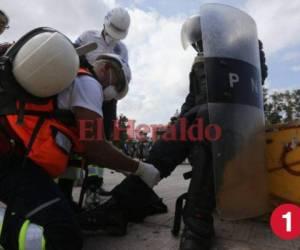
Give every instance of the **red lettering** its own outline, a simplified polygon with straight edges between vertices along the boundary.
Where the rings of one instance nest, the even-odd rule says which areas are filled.
[[[180,118],[179,118],[180,134],[180,141],[186,141],[187,139],[186,133],[187,131],[186,132],[187,128],[187,122],[186,118],[182,117]]]
[[[161,138],[163,139],[161,140],[168,141],[176,141],[176,127],[173,123],[172,125],[169,125],[166,132],[163,134]]]
[[[163,125],[152,125],[150,126],[151,128],[151,135],[152,133],[151,137],[152,141],[156,141],[158,138],[157,139],[157,134],[160,129],[164,129],[167,127]]]
[[[220,126],[216,124],[212,124],[208,125],[205,129],[205,138],[210,141],[216,141],[220,139],[222,135],[222,130]],[[214,129],[214,132],[212,136],[211,130]]]
[[[197,118],[196,121],[196,123],[189,127],[188,132],[188,137],[190,141],[194,142],[198,141],[202,141],[203,139],[203,118]]]
[[[137,140],[142,141],[146,139],[145,136],[146,135],[150,132],[150,129],[148,125],[144,124],[140,124],[140,126],[139,124],[135,130]]]
[[[135,122],[137,121],[133,120],[128,120],[127,125],[127,130],[128,140],[132,140],[134,138],[135,134],[134,135],[135,131]]]

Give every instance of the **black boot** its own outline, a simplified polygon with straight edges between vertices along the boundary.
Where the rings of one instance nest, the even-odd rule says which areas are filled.
[[[131,175],[126,178],[111,191],[112,197],[107,201],[94,209],[85,212],[77,216],[81,226],[84,230],[95,231],[101,229],[109,233],[110,235],[121,236],[126,234],[128,222],[142,222],[145,217],[150,215],[162,213],[166,213],[168,210],[167,206],[162,201],[162,199],[137,176]]]
[[[88,176],[84,184],[85,186],[85,203],[84,205],[85,209],[90,210],[91,210],[99,206],[101,202],[101,195],[107,192],[102,188],[103,180],[103,178],[102,177],[94,176]]]
[[[118,202],[112,196],[108,201],[104,203],[100,206],[94,209],[85,211],[77,215],[77,218],[81,227],[85,231],[96,231],[101,230],[112,236],[122,236],[126,235],[127,231],[127,227],[128,221],[127,217],[124,211],[120,207]]]
[[[168,213],[168,208],[163,202],[161,198],[155,193],[153,189],[149,188],[145,182],[140,179],[140,177],[134,175],[130,175],[125,179],[118,185],[112,190],[113,197],[118,201],[119,205],[126,213],[129,221],[134,222],[142,222],[145,217],[156,214]]]
[[[215,233],[214,232],[213,221],[213,217],[211,216],[206,216],[202,218],[198,218],[197,225],[193,225],[196,227],[192,227],[191,225],[193,222],[188,223],[187,221],[181,237],[180,246],[180,250],[210,250],[212,247],[214,240]]]
[[[208,146],[199,144],[194,146],[191,151],[191,164],[193,168],[192,177],[188,191],[186,204],[184,210],[183,218],[185,225],[180,244],[180,250],[208,250],[212,247],[215,234],[214,231],[213,218],[212,214],[215,206],[215,202],[213,172],[211,153]]]

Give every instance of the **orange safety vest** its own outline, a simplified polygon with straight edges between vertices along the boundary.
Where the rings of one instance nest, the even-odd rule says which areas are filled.
[[[27,149],[31,147],[27,155],[27,157],[40,166],[52,177],[56,177],[62,174],[65,170],[68,164],[71,151],[81,154],[84,152],[83,146],[79,141],[79,137],[75,127],[69,127],[57,118],[46,115],[35,137],[33,143],[31,141],[35,129],[38,124],[41,117],[37,115],[31,115],[30,111],[50,114],[57,110],[56,103],[56,99],[52,98],[45,104],[41,104],[25,103],[25,113],[21,124],[18,124],[18,114],[12,114],[6,115],[6,118],[10,127]],[[92,75],[86,70],[81,68],[78,73],[78,75]],[[17,101],[17,110],[20,106],[19,101]]]

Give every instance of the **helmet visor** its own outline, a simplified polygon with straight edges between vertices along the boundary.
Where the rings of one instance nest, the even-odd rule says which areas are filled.
[[[193,44],[201,40],[202,40],[202,34],[201,29],[200,16],[193,16],[188,19],[185,22],[182,27],[181,32],[181,42],[184,49],[186,49],[188,46]]]
[[[121,40],[125,38],[127,36],[128,30],[124,30],[119,28],[111,22],[109,24],[105,25],[104,24],[104,29],[105,33],[109,35],[109,36],[115,40]]]

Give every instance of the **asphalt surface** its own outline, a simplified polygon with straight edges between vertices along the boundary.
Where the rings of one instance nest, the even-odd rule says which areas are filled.
[[[187,190],[189,182],[183,179],[182,174],[190,170],[190,165],[180,165],[169,178],[162,181],[155,189],[159,195],[168,206],[169,212],[166,214],[157,215],[149,217],[142,223],[138,224],[129,224],[127,236],[121,237],[110,237],[101,232],[85,234],[84,250],[177,250],[179,245],[179,238],[172,237],[171,230],[173,223],[175,202],[178,196]],[[213,250],[300,250],[300,238],[290,241],[281,240],[274,235],[269,227],[268,217],[251,219],[238,221],[226,221],[222,220],[215,215],[216,242]],[[105,170],[104,181],[104,188],[110,190],[124,178],[121,174],[109,170]],[[74,191],[75,198],[79,197],[80,188],[76,187]],[[0,203],[0,207],[4,205]]]
[[[190,169],[190,165],[180,165],[170,177],[162,181],[155,189],[168,206],[169,210],[168,214],[157,215],[147,218],[142,224],[129,224],[128,233],[125,237],[111,237],[98,233],[85,235],[85,245],[84,250],[173,250],[177,250],[179,245],[179,238],[172,237],[171,230],[173,223],[175,201],[180,194],[184,193],[187,189],[189,182],[182,178],[182,174]],[[300,250],[300,240],[284,241],[277,238],[272,232],[269,225],[268,217],[256,219],[252,219],[232,222],[220,220],[216,214],[215,219],[215,224],[217,239],[213,250]],[[118,173],[113,173],[109,170],[105,170],[104,187],[109,190],[123,179],[122,175]],[[79,189],[74,191],[78,196]]]

